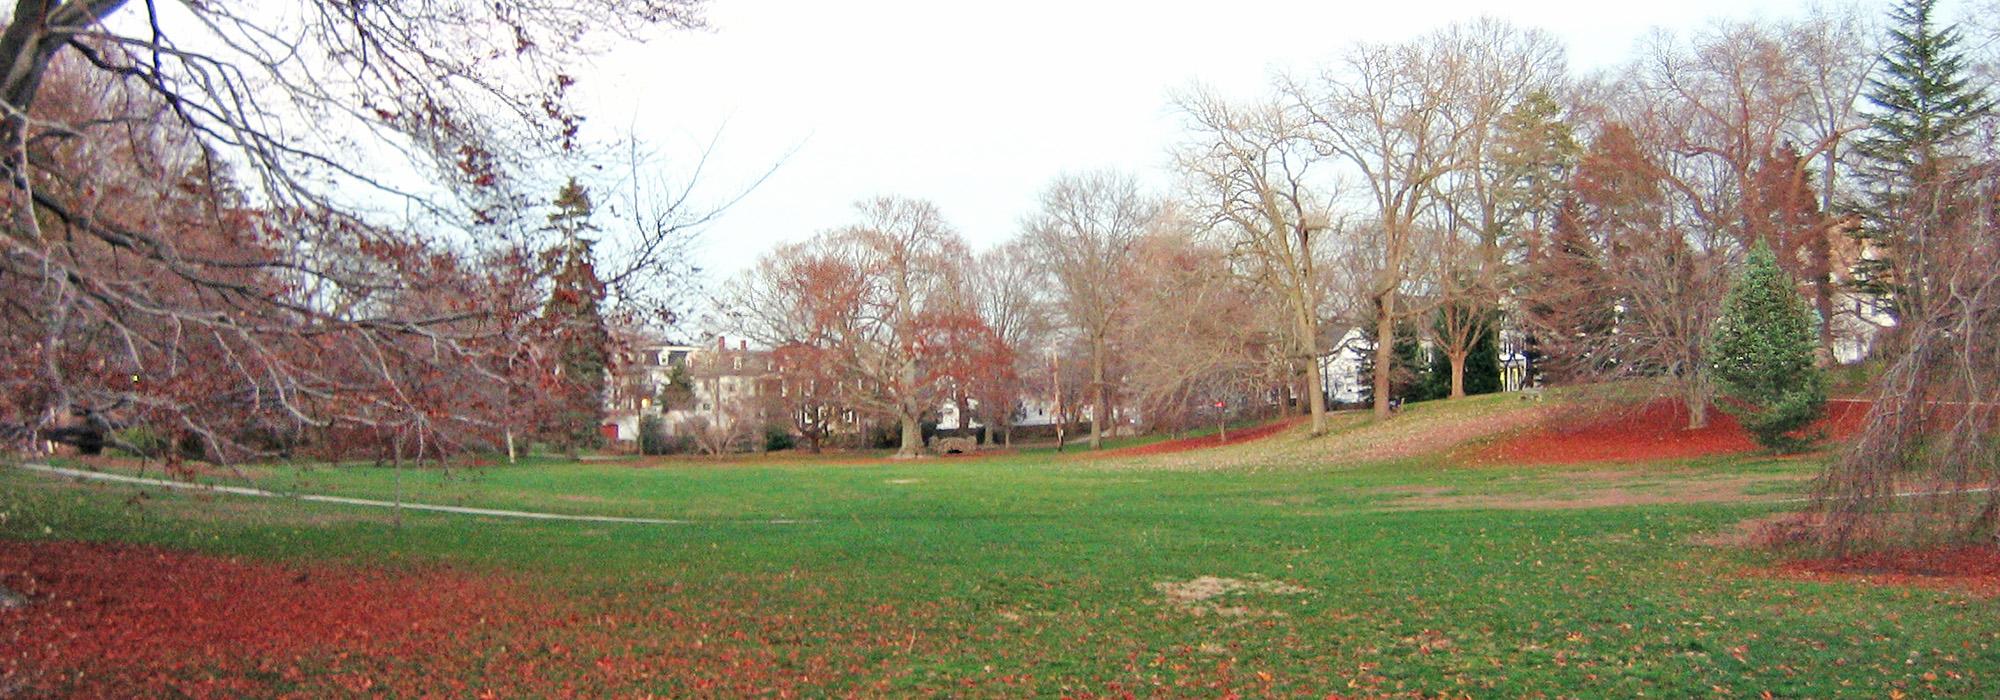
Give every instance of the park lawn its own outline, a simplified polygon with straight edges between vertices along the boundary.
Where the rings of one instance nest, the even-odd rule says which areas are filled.
[[[1427,695],[1612,697],[1918,695],[1991,696],[2000,691],[2000,603],[1964,592],[1771,579],[1755,573],[1772,555],[1699,544],[1696,539],[1786,506],[1767,502],[1798,493],[1816,462],[1738,457],[1656,464],[1557,467],[1465,466],[1439,455],[1374,462],[1199,471],[1183,469],[1190,452],[1152,469],[1141,462],[1022,456],[906,462],[814,460],[519,465],[444,472],[362,467],[257,469],[260,483],[321,493],[562,512],[684,518],[691,526],[545,522],[440,514],[388,510],[145,490],[0,469],[0,541],[112,541],[303,566],[382,570],[413,579],[452,576],[504,579],[506,594],[470,628],[423,649],[339,646],[273,660],[219,654],[162,671],[149,682],[197,695],[218,677],[251,694],[626,695],[1221,696]],[[65,669],[30,669],[60,692],[64,687]]]

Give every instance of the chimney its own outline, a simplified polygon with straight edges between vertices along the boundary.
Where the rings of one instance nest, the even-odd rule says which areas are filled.
[[[747,339],[739,339],[739,351],[747,351]]]
[[[717,352],[721,352],[726,351],[726,339],[724,336],[718,335],[716,340],[717,340],[716,348]]]

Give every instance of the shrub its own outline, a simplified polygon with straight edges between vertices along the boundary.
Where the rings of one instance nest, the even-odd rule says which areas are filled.
[[[1817,438],[1792,436],[1822,416],[1826,399],[1825,378],[1815,361],[1818,320],[1768,247],[1760,241],[1750,254],[1745,271],[1729,293],[1724,310],[1713,331],[1708,350],[1717,383],[1726,400],[1722,404],[1762,446],[1779,451],[1798,451]]]
[[[646,455],[658,455],[669,454],[670,443],[663,419],[656,415],[645,415],[640,418],[638,430],[638,438],[640,453]]]
[[[787,427],[777,424],[770,424],[765,427],[764,446],[765,451],[777,451],[793,449],[796,444],[795,438]]]

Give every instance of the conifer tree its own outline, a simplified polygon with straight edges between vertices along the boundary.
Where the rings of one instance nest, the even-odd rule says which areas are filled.
[[[1811,439],[1794,436],[1822,415],[1826,399],[1825,380],[1815,362],[1817,319],[1767,246],[1760,240],[1751,251],[1745,270],[1731,290],[1707,348],[1714,375],[1723,397],[1722,407],[1734,415],[1759,444],[1776,451],[1796,451],[1808,445]]]
[[[1858,290],[1892,298],[1888,311],[1899,321],[1923,309],[1922,283],[1929,269],[1929,226],[1942,217],[1930,210],[1937,199],[1934,192],[1963,160],[1958,149],[1974,131],[1977,120],[1992,111],[1995,103],[1973,79],[1961,44],[1962,36],[1956,24],[1940,26],[1934,14],[1936,0],[1905,0],[1891,11],[1890,47],[1883,57],[1881,75],[1870,82],[1869,131],[1856,147],[1864,162],[1860,172],[1868,187],[1862,213],[1865,223],[1861,235],[1885,254],[1858,264],[1853,275]]]
[[[556,362],[554,409],[547,417],[545,435],[573,458],[582,448],[595,447],[602,441],[597,429],[604,416],[604,396],[609,356],[610,336],[599,307],[607,292],[594,267],[593,240],[586,235],[596,230],[590,221],[594,208],[586,190],[573,177],[561,188],[553,202],[556,211],[549,216],[550,229],[560,236],[556,245],[543,254],[543,263],[552,269],[550,294],[541,317],[554,349]]]

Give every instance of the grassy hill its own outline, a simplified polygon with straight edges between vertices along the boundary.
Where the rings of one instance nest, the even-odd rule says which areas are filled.
[[[1462,463],[1452,452],[1542,410],[1502,397],[1414,406],[1390,423],[1341,415],[1331,436],[1307,441],[1300,430],[1210,450],[1110,460],[1036,454],[913,462],[789,459],[635,465],[538,463],[447,472],[305,465],[252,470],[267,488],[555,512],[681,518],[690,525],[579,523],[406,512],[312,503],[144,489],[0,469],[0,585],[29,594],[30,606],[0,612],[0,684],[59,695],[830,696],[1502,696],[1586,697],[1991,695],[2000,690],[2000,602],[1949,579],[1886,587],[1849,574],[1802,574],[1769,552],[1712,545],[1747,521],[1785,510],[1817,463],[1739,455],[1652,463],[1531,466]]]

